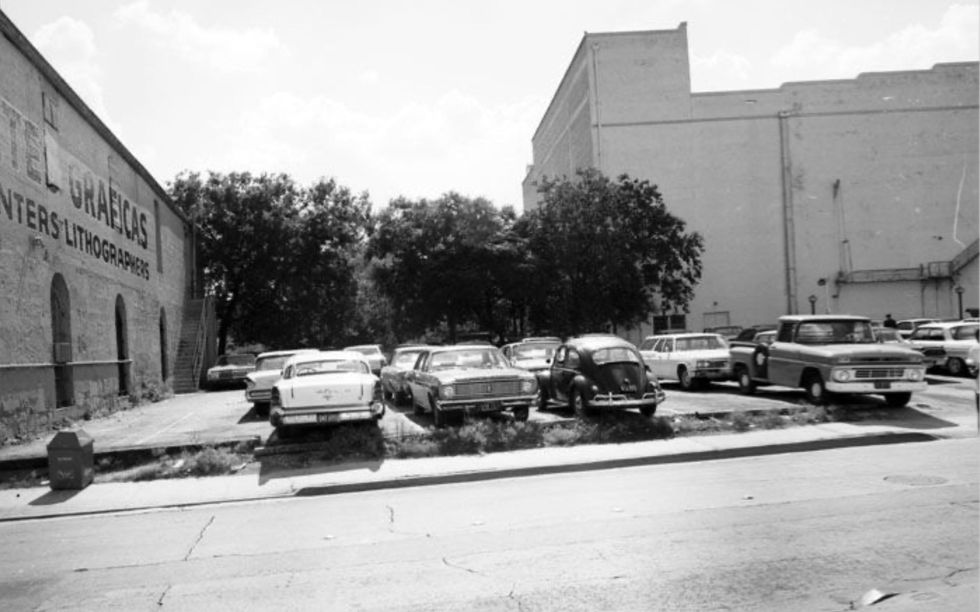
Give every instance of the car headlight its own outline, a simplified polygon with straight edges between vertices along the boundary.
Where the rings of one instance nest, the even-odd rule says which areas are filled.
[[[447,385],[440,388],[440,395],[444,398],[448,399],[452,399],[455,395],[455,387],[452,385]]]
[[[708,361],[702,360],[698,360],[695,365],[697,370],[698,369],[706,369],[710,367],[710,362]]]
[[[909,380],[914,381],[919,381],[923,379],[923,370],[916,368],[906,369],[906,376]]]
[[[846,382],[851,379],[851,374],[850,370],[842,369],[834,370],[832,376],[835,381],[840,382]]]
[[[213,379],[218,378],[218,372],[208,371],[207,375],[208,379]]]
[[[532,379],[527,380],[523,380],[521,383],[521,393],[531,393],[535,391],[536,385],[536,381]]]

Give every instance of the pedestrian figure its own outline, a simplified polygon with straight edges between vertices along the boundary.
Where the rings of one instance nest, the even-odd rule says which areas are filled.
[[[897,322],[893,319],[891,313],[885,315],[885,318],[883,323],[883,327],[890,328],[894,328],[897,326]]]

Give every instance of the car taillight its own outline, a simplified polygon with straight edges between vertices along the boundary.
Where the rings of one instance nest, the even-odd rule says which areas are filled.
[[[280,396],[278,388],[273,387],[271,394],[270,402],[271,406],[281,406]]]
[[[380,381],[376,381],[374,385],[373,400],[376,401],[382,401],[383,397],[383,390]]]

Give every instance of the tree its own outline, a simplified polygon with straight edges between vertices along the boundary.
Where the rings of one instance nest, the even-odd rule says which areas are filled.
[[[200,229],[200,248],[206,288],[214,296],[219,327],[218,332],[219,352],[224,352],[230,334],[241,344],[256,343],[278,347],[315,346],[335,338],[345,330],[356,295],[351,258],[365,236],[370,205],[365,195],[355,197],[331,180],[321,180],[308,189],[301,189],[286,175],[210,174],[205,180],[197,173],[183,173],[169,186],[172,199]]]
[[[498,322],[507,318],[496,316],[500,293],[493,278],[500,275],[499,268],[512,254],[506,241],[500,238],[513,218],[513,212],[503,213],[482,197],[473,199],[451,192],[434,201],[396,199],[376,217],[375,230],[369,241],[367,252],[372,259],[373,278],[379,291],[390,300],[393,330],[400,337],[414,337],[445,324],[450,341],[455,341],[457,331],[464,325],[489,326],[499,333]]]
[[[667,211],[663,198],[655,185],[623,175],[615,183],[594,169],[580,170],[574,179],[544,180],[539,188],[543,198],[541,206],[523,218],[518,228],[529,246],[535,292],[530,313],[531,324],[563,334],[604,330],[610,327],[636,325],[654,312],[656,299],[666,307],[686,307],[701,273],[702,238],[697,232],[685,233],[685,223]]]

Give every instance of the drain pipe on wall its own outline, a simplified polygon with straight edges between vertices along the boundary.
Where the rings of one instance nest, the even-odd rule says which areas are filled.
[[[787,295],[786,314],[798,314],[797,299],[797,279],[795,247],[795,232],[793,212],[792,181],[792,168],[790,155],[789,132],[788,120],[793,114],[788,111],[780,111],[778,114],[779,126],[783,216],[786,296]]]

